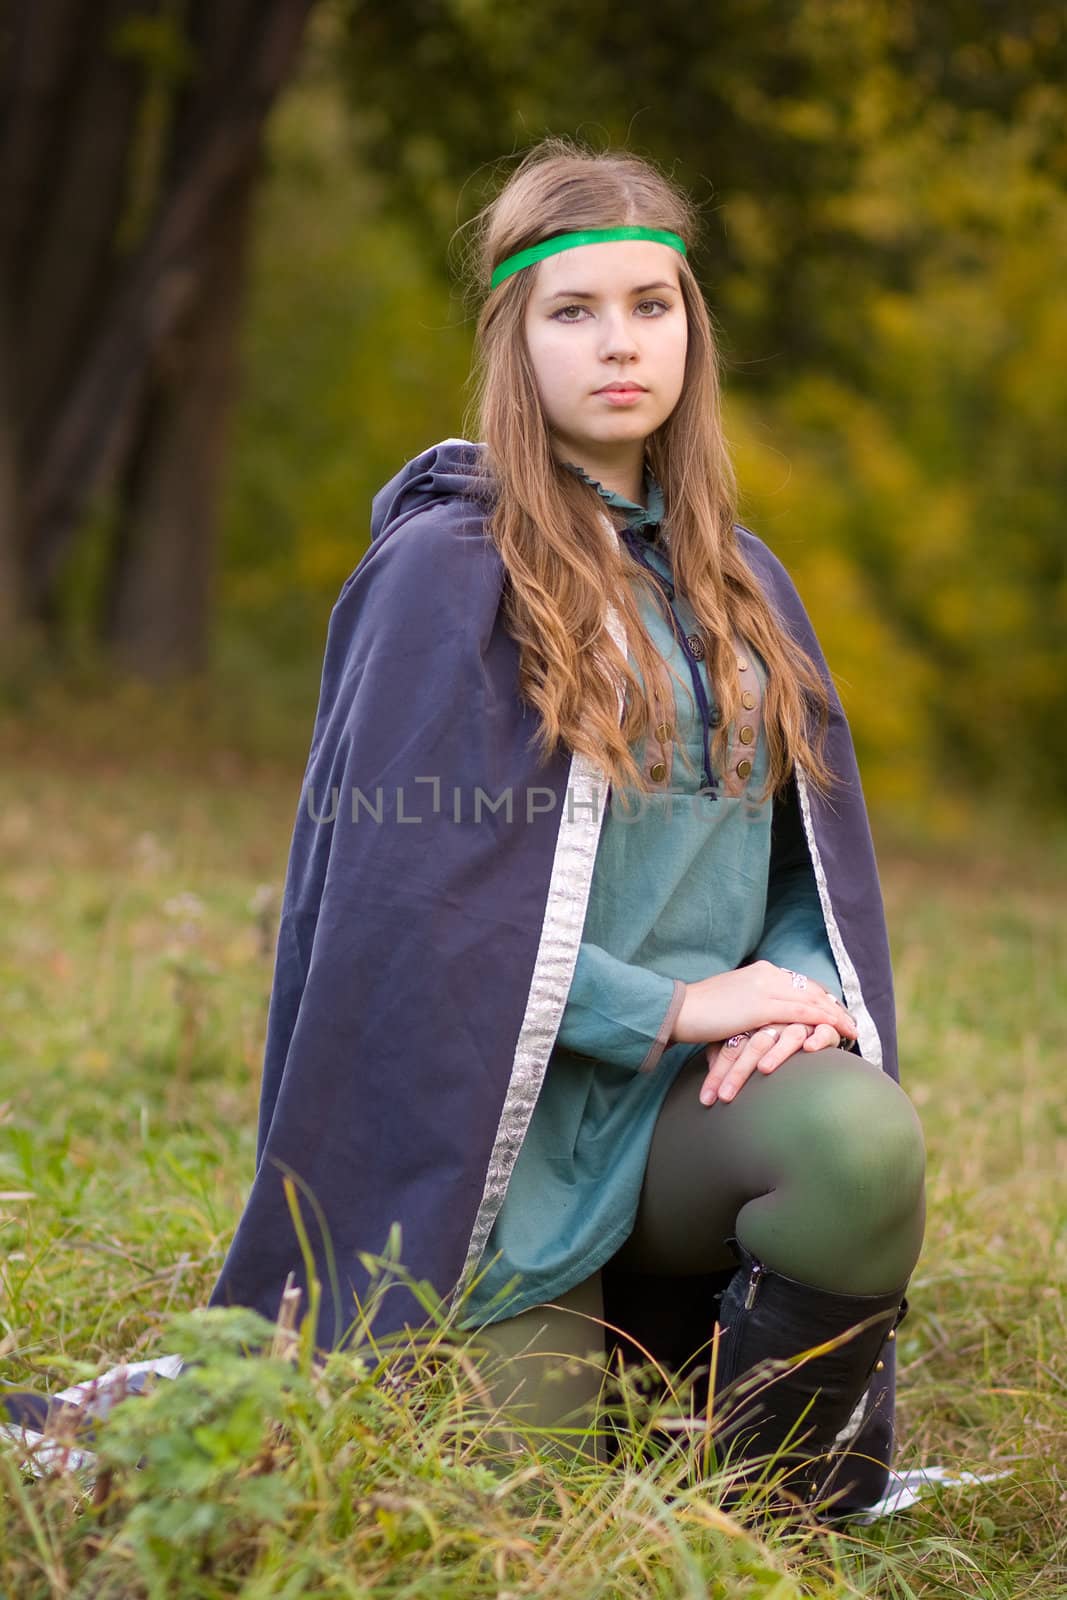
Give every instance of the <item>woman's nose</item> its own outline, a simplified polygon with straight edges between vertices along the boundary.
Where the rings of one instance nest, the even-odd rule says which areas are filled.
[[[637,351],[637,343],[632,325],[626,313],[621,311],[606,311],[602,318],[601,325],[600,354],[607,359],[633,356]]]

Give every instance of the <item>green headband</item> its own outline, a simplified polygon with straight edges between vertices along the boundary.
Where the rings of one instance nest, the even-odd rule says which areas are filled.
[[[552,254],[584,245],[611,241],[646,240],[664,244],[686,255],[686,243],[677,233],[640,226],[618,226],[620,227],[589,229],[556,235],[505,259],[494,269],[491,280],[491,289],[495,289],[505,278]]]

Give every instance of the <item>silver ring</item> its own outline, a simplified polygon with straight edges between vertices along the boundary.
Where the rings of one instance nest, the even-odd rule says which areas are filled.
[[[808,986],[808,978],[802,974],[788,969],[784,969],[789,973],[792,987],[797,990],[805,990]]]
[[[749,1036],[748,1032],[743,1032],[730,1037],[727,1041],[727,1047],[733,1049],[739,1047]]]

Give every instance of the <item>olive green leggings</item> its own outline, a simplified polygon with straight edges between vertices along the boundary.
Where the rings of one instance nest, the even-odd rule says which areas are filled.
[[[770,1075],[753,1074],[732,1102],[700,1106],[697,1094],[707,1068],[702,1054],[685,1065],[665,1097],[653,1136],[633,1231],[611,1262],[627,1271],[668,1278],[683,1278],[730,1268],[734,1260],[725,1242],[732,1235],[770,1268],[804,1283],[843,1294],[876,1294],[904,1287],[919,1255],[924,1225],[924,1143],[918,1117],[905,1093],[879,1069],[851,1052],[830,1049],[806,1055],[797,1053]],[[482,1329],[476,1339],[489,1355],[483,1370],[494,1404],[512,1407],[528,1422],[547,1427],[588,1418],[604,1375],[603,1296],[599,1272],[553,1300]]]

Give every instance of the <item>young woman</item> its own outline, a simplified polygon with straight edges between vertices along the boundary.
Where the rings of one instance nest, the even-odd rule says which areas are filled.
[[[749,1405],[732,1443],[744,1459],[790,1444],[798,1494],[820,1496],[832,1481],[863,1505],[882,1493],[891,1444],[893,1336],[923,1231],[923,1145],[917,1118],[896,1080],[892,988],[880,892],[850,736],[821,652],[791,581],[771,551],[736,521],[709,316],[687,256],[695,221],[687,200],[644,160],[547,141],[526,157],[480,220],[477,443],[447,439],[408,463],[374,499],[371,546],[343,590],[330,623],[321,698],[290,859],[268,1029],[256,1181],[213,1299],[276,1311],[288,1273],[303,1271],[289,1206],[299,1195],[325,1291],[320,1341],[339,1342],[369,1309],[376,1337],[426,1320],[426,1295],[401,1284],[375,1295],[375,1261],[396,1223],[403,1267],[459,1306],[459,1321],[507,1357],[503,1388],[542,1423],[590,1413],[597,1369],[571,1360],[561,1381],[558,1354],[587,1355],[606,1319],[676,1365],[708,1346],[717,1321],[720,1388],[766,1359],[834,1346],[788,1370]]]

